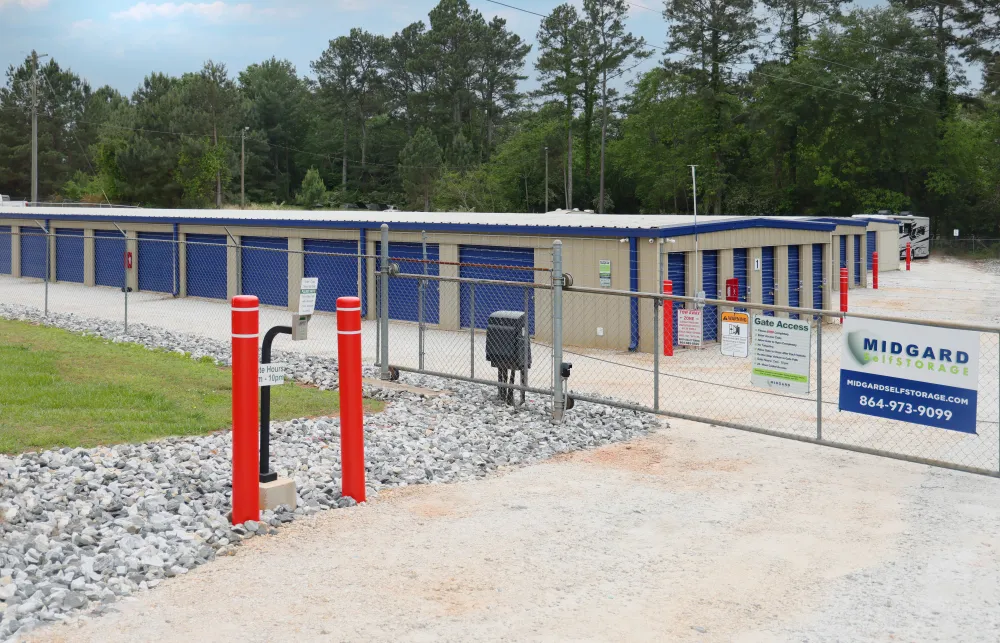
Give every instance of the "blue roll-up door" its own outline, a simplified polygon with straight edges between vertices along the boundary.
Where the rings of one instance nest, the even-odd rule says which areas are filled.
[[[55,279],[59,281],[80,283],[84,282],[84,261],[83,257],[84,243],[84,234],[82,229],[57,229],[55,233],[56,271]]]
[[[873,271],[873,254],[876,250],[876,231],[868,231],[866,236],[867,271]]]
[[[679,252],[677,253],[668,253],[667,258],[667,268],[668,278],[672,283],[672,294],[680,296],[686,296],[685,281],[686,276],[685,261],[685,253]],[[685,305],[681,302],[673,301],[673,308],[672,320],[673,332],[673,341],[674,345],[678,345],[678,317],[677,310]]]
[[[186,292],[188,296],[218,299],[227,299],[227,235],[187,234],[185,238],[186,259],[185,266]]]
[[[307,239],[303,241],[304,257],[304,277],[318,277],[318,287],[316,303],[316,310],[335,312],[338,297],[358,296],[358,245],[356,241],[340,240],[319,240]]]
[[[40,229],[36,231],[24,232],[22,227],[20,238],[20,251],[21,277],[46,278],[46,249],[47,239],[45,235]]]
[[[824,267],[822,256],[823,252],[823,244],[815,243],[812,248],[812,308],[821,310],[824,309],[823,293]]]
[[[703,258],[702,287],[707,299],[718,299],[718,250],[705,251],[701,254]],[[706,305],[703,310],[703,341],[713,341],[717,340],[718,321],[717,306],[711,305]]]
[[[12,274],[12,230],[10,226],[0,226],[0,274]]]
[[[839,246],[840,255],[840,268],[848,268],[847,257],[847,239],[845,234],[839,237],[840,247]]]
[[[241,238],[241,255],[242,293],[257,296],[261,304],[284,307],[288,306],[288,238],[246,236]]]
[[[862,262],[861,235],[853,235],[854,239],[854,283],[858,286],[861,282],[861,270]]]
[[[775,296],[774,247],[762,247],[762,304],[775,304]],[[762,315],[769,316],[774,316],[774,310],[765,310]]]
[[[419,322],[419,280],[406,278],[389,278],[389,311],[390,319]],[[421,243],[409,243],[398,242],[389,244],[390,261],[395,262],[403,274],[424,274],[423,248]],[[437,324],[439,320],[439,295],[438,282],[432,281],[426,283],[424,295],[424,322]],[[427,244],[427,253],[428,261],[435,262],[439,261],[439,244]],[[436,277],[439,273],[438,263],[428,263],[428,274]],[[522,301],[517,310],[523,310],[523,288]],[[477,287],[477,309],[480,295]]]
[[[176,261],[174,253],[176,246],[173,242],[173,233],[157,233],[139,232],[138,237],[138,285],[140,291],[146,291],[168,293],[173,293],[175,288],[173,275]]]
[[[119,231],[95,230],[94,251],[95,258],[95,284],[101,286],[108,286],[123,288],[125,283],[124,266],[124,254],[126,250],[126,241]]]
[[[520,267],[534,267],[534,249],[526,248],[464,245],[459,247],[460,276],[464,278],[499,280],[532,283],[534,279],[534,271],[515,268]],[[475,288],[475,324],[477,328],[485,328],[490,314],[500,310],[523,311],[525,307],[525,289],[521,287],[478,284]],[[461,323],[462,327],[470,327],[471,284],[462,283],[460,287]],[[534,334],[534,289],[528,288],[528,311],[530,332]]]
[[[738,280],[738,301],[747,302],[748,266],[748,250],[745,248],[737,248],[733,250],[734,273],[733,277]],[[746,308],[733,308],[738,312],[746,312]]]
[[[788,246],[788,301],[790,307],[801,307],[801,299],[800,295],[801,287],[800,250],[798,246]],[[797,319],[801,317],[797,314],[790,314],[790,318]]]

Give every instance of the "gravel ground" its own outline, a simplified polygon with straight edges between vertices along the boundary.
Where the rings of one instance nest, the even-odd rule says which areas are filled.
[[[282,524],[326,509],[352,506],[354,500],[340,496],[339,418],[315,418],[272,424],[271,456],[275,471],[296,481],[300,506],[293,513],[285,508],[263,514],[261,522],[232,527],[225,517],[230,505],[230,433],[88,449],[67,449],[0,457],[0,639],[23,634],[39,624],[64,619],[69,612],[86,609],[98,614],[117,599],[157,585],[165,578],[181,575],[218,556],[232,554],[237,545],[258,535],[274,535]],[[430,395],[409,390],[368,387],[368,393],[386,401],[385,411],[366,418],[366,458],[370,491],[420,484],[480,479],[502,468],[539,461],[553,455],[633,439],[660,425],[654,417],[580,403],[560,426],[551,424],[542,398],[530,396],[525,407],[514,408],[496,404],[490,389],[420,376],[403,376],[403,383],[433,391]],[[116,341],[128,341],[228,363],[229,347],[223,342],[132,324],[126,338],[121,324],[65,314],[50,314],[43,323]],[[326,388],[336,388],[336,363],[328,358],[276,352],[274,359],[286,362],[294,379]],[[0,317],[43,322],[39,310],[0,304]]]
[[[50,628],[29,639],[42,643],[66,642],[311,641],[727,641],[854,642],[997,641],[1000,616],[1000,481],[682,421],[642,439],[556,457],[543,463],[460,485],[429,485],[389,491],[368,506],[318,514],[296,522],[273,538],[255,538],[230,556],[115,605],[119,613]]]

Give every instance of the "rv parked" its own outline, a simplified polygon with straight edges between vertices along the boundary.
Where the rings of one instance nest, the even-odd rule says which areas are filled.
[[[910,244],[912,259],[929,257],[930,243],[930,223],[928,217],[916,216],[906,212],[894,215],[886,211],[882,211],[874,215],[865,214],[861,215],[852,215],[856,218],[877,219],[886,219],[898,222],[899,238],[899,256],[901,260],[905,259],[907,243]]]

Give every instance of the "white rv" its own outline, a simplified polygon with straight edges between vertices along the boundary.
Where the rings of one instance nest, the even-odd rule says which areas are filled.
[[[928,258],[930,248],[930,223],[928,217],[915,216],[907,213],[891,216],[899,222],[900,259],[905,259],[907,242],[911,243],[911,258]]]
[[[881,211],[875,215],[853,215],[853,218],[859,218],[885,220],[890,220],[898,222],[899,238],[899,256],[901,260],[905,259],[907,242],[910,243],[912,259],[928,257],[930,248],[930,223],[928,217],[915,216],[905,211],[897,216],[885,211]]]

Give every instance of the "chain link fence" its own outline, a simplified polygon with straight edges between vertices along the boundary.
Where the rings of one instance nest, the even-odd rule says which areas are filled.
[[[1000,259],[1000,239],[980,238],[935,238],[930,240],[930,249],[932,254],[939,254],[970,259]]]
[[[894,320],[880,315],[850,314],[854,318],[896,321],[932,328],[979,333],[978,400],[974,434],[840,410],[841,360],[845,347],[842,313],[768,305],[765,313],[805,323],[810,329],[809,389],[802,394],[757,387],[751,383],[753,345],[747,358],[722,354],[720,314],[734,309],[732,302],[625,290],[578,287],[562,272],[561,244],[536,252],[552,261],[543,267],[519,265],[497,253],[465,254],[460,261],[444,261],[423,243],[395,244],[391,253],[386,230],[372,247],[353,239],[307,242],[298,249],[261,238],[190,234],[180,240],[167,233],[126,233],[114,228],[90,231],[24,227],[16,234],[0,228],[0,303],[29,306],[48,313],[69,313],[123,324],[126,335],[139,325],[230,341],[229,299],[236,294],[254,294],[261,300],[261,329],[289,324],[301,277],[319,277],[316,308],[309,327],[309,341],[295,344],[295,351],[336,358],[336,298],[356,295],[362,302],[362,349],[365,362],[378,365],[384,378],[414,372],[496,387],[498,397],[516,405],[529,395],[548,403],[555,422],[576,402],[606,405],[710,423],[813,443],[995,476],[1000,473],[1000,328],[941,321]],[[702,347],[677,346],[679,310],[699,308],[706,319]],[[740,301],[738,308],[752,315],[764,313],[765,305]],[[292,343],[285,337],[274,348],[288,350]]]

